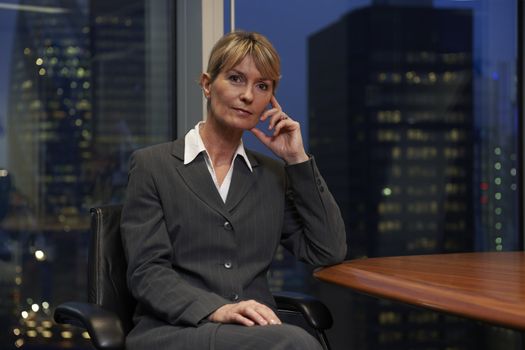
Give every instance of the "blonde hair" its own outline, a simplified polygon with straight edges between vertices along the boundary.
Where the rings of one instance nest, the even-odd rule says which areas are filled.
[[[234,31],[223,36],[214,46],[211,51],[208,63],[207,72],[212,83],[216,79],[220,72],[231,69],[238,64],[248,55],[252,58],[257,68],[263,76],[265,78],[272,80],[274,93],[280,79],[280,57],[273,46],[266,37],[259,33],[242,31]]]

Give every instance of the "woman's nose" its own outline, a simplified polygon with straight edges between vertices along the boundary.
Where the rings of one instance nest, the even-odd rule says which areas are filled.
[[[240,97],[243,102],[247,103],[251,103],[253,100],[253,93],[250,86],[247,86],[241,93]]]

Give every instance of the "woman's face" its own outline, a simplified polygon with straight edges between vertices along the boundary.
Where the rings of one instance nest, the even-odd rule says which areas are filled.
[[[273,84],[272,80],[262,76],[255,64],[251,56],[247,55],[238,65],[229,70],[221,71],[213,82],[210,82],[210,78],[208,74],[202,74],[201,82],[205,95],[209,100],[209,105],[208,118],[213,118],[218,122],[228,127],[245,130],[253,129],[258,122],[261,115],[270,101],[273,91]]]

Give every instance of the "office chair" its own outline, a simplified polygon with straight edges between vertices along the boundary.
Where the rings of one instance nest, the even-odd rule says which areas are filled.
[[[110,205],[91,209],[91,224],[92,236],[88,261],[88,302],[67,302],[59,305],[54,312],[54,318],[57,323],[69,324],[82,327],[89,333],[92,343],[99,350],[115,349],[125,349],[125,336],[133,328],[132,317],[136,303],[127,288],[126,279],[126,262],[120,236],[120,227],[121,205]],[[323,303],[312,297],[296,293],[283,292],[274,294],[281,319],[302,326],[319,340],[325,350],[330,348],[324,331],[332,326],[333,321],[330,311]]]

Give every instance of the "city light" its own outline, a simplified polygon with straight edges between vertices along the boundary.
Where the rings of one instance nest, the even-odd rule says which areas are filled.
[[[53,334],[52,333],[52,332],[48,330],[44,330],[43,332],[42,330],[42,336],[45,338],[51,338]]]
[[[39,261],[44,261],[46,260],[46,256],[44,252],[41,250],[36,250],[34,254],[35,258]]]
[[[22,318],[27,319],[29,315],[27,311],[22,311],[21,314]]]
[[[73,333],[70,331],[63,331],[59,334],[61,334],[62,338],[67,339],[71,339],[73,337]]]
[[[7,177],[8,175],[8,171],[4,169],[0,169],[0,177]]]
[[[40,306],[39,305],[35,303],[35,304],[32,305],[31,308],[34,312],[38,312],[40,310]]]

